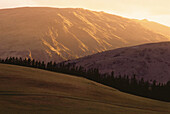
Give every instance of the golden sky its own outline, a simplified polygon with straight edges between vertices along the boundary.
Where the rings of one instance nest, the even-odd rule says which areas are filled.
[[[124,17],[140,19],[147,19],[153,21],[155,21],[168,26],[170,27],[170,0],[0,0],[0,8],[20,7],[27,6],[41,6],[56,7],[63,8],[67,7],[76,8],[83,8],[92,10],[103,11],[114,14],[119,15]]]

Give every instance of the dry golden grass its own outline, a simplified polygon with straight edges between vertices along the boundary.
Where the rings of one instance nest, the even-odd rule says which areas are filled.
[[[104,113],[109,114],[107,113],[124,114],[139,114],[143,113],[148,114],[166,114],[170,113],[170,103],[163,102],[149,99],[136,96],[124,93],[117,90],[89,80],[83,78],[62,74],[45,71],[37,69],[23,67],[11,65],[0,64],[0,113],[37,113],[74,113],[72,114],[79,113]]]

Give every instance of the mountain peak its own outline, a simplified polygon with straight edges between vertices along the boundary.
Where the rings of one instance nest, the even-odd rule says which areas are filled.
[[[147,19],[142,19],[142,21],[149,22],[149,20]]]

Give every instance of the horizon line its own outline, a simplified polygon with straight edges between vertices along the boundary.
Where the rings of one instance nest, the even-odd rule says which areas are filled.
[[[30,5],[32,6],[28,5],[24,5],[26,6],[18,6],[12,7],[0,8],[0,10],[7,10],[21,8],[47,8],[62,9],[81,9],[97,12],[101,12],[113,15],[118,16],[123,18],[132,19],[142,20],[146,20],[150,22],[154,22],[162,25],[170,28],[170,25],[167,25],[157,21],[151,20],[147,18],[140,18],[130,17],[123,15],[115,13],[112,13],[108,11],[100,10],[96,10],[87,8],[75,7],[62,7],[48,6],[44,6]]]

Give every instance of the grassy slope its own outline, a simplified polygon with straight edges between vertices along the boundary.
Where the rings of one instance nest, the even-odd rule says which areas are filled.
[[[17,66],[0,64],[0,113],[26,113],[24,112],[31,113],[56,113],[54,112],[63,113],[108,113],[116,113],[120,114],[124,113],[135,114],[139,113],[158,114],[170,113],[170,103],[162,102],[158,101],[130,95],[100,84],[94,82],[86,79],[52,72],[40,70],[38,69],[28,68]]]

